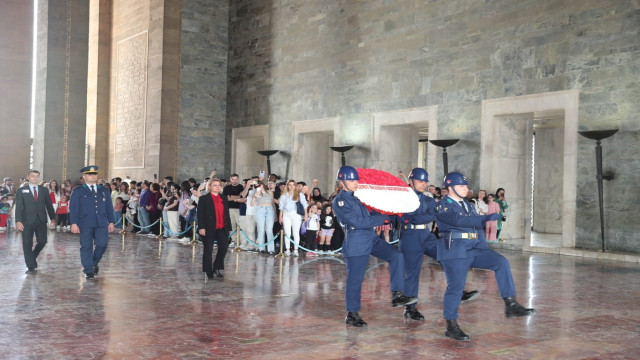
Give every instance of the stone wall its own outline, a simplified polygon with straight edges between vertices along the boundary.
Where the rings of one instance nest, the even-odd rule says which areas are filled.
[[[36,78],[34,124],[33,157],[34,168],[41,170],[43,180],[57,179],[61,183],[65,179],[77,180],[80,176],[79,169],[85,165],[87,88],[88,41],[89,25],[89,3],[58,0],[38,1],[37,19],[38,23],[36,66]]]
[[[565,90],[580,90],[580,130],[620,128],[621,132],[604,142],[605,168],[611,168],[618,177],[604,185],[609,249],[638,253],[640,224],[635,209],[639,199],[634,187],[640,179],[640,167],[636,156],[640,151],[640,33],[639,2],[630,0],[540,1],[535,0],[486,2],[473,0],[429,1],[305,1],[239,0],[230,3],[227,138],[229,145],[231,127],[270,125],[270,147],[282,151],[272,158],[274,170],[282,172],[292,145],[292,122],[338,117],[342,143],[358,146],[350,155],[350,164],[361,166],[378,159],[371,159],[372,113],[427,106],[438,106],[437,138],[462,138],[460,143],[449,149],[449,169],[468,173],[476,190],[486,184],[477,184],[479,177],[481,100]],[[576,247],[599,249],[597,198],[593,141],[580,139],[578,143],[577,218]],[[230,163],[230,148],[227,144],[226,165]]]
[[[179,179],[185,180],[191,177],[202,179],[215,168],[222,177],[224,173],[225,127],[226,116],[228,28],[229,0],[216,0],[207,2],[191,1],[183,1],[180,46],[180,90],[178,156],[178,165],[177,174]]]
[[[31,94],[33,27],[33,2],[18,0],[0,1],[0,57],[0,95],[0,128],[2,129],[3,139],[0,144],[0,178],[11,177],[17,183],[21,177],[25,177],[29,167],[31,116]]]

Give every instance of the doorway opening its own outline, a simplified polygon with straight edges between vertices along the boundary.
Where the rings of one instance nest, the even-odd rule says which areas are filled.
[[[540,112],[534,112],[533,117],[531,143],[531,201],[531,233],[530,246],[557,248],[562,247],[562,232],[563,216],[561,203],[563,188],[564,157],[562,156],[564,147],[564,110],[551,110]]]

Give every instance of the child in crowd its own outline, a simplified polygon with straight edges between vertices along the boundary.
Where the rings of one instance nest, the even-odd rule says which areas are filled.
[[[128,201],[126,210],[127,226],[126,231],[131,232],[135,230],[133,224],[137,224],[136,221],[136,216],[139,199],[140,191],[141,190],[136,188],[131,190],[129,201]]]
[[[487,221],[485,225],[485,233],[487,241],[497,241],[497,221]],[[487,197],[488,201],[488,209],[487,214],[492,214],[500,212],[500,208],[499,204],[495,200],[495,195],[490,193]]]
[[[328,204],[323,207],[321,218],[320,216],[320,229],[319,254],[331,254],[331,239],[333,235],[335,228],[336,223],[335,218],[333,214],[331,204]]]
[[[122,221],[124,205],[123,201],[121,197],[116,197],[114,207],[113,205],[114,210],[116,223],[115,224],[115,228],[118,229],[122,229]]]
[[[2,195],[0,199],[0,232],[5,232],[7,228],[7,222],[10,215],[11,209],[11,205],[8,201],[8,196],[6,195]]]
[[[15,205],[14,201],[15,199],[15,195],[13,194],[7,194],[8,199],[7,200],[11,207],[10,209],[9,216],[7,222],[7,228],[12,228],[10,229],[16,230],[15,217]]]
[[[69,203],[67,195],[61,195],[56,212],[57,218],[57,229],[65,231],[69,229],[68,212],[69,214]]]
[[[390,241],[390,235],[391,225],[389,224],[384,224],[386,225],[381,225],[376,227],[375,230],[376,234],[380,237],[381,233],[383,234],[385,242],[389,243]]]
[[[309,206],[307,213],[305,217],[306,228],[305,239],[305,247],[310,250],[316,250],[316,239],[317,233],[319,229],[319,222],[320,218],[318,214],[318,209],[316,203]],[[307,252],[305,256],[310,257],[316,256],[316,254],[312,252]]]

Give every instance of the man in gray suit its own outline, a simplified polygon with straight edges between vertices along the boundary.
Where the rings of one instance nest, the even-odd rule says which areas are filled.
[[[40,181],[40,173],[36,170],[30,170],[27,175],[29,183],[18,190],[16,196],[15,205],[15,211],[16,229],[22,232],[23,246],[24,256],[27,268],[27,274],[35,274],[37,266],[37,257],[47,242],[47,212],[51,221],[51,226],[55,227],[55,213],[49,192],[45,187],[39,185]],[[35,232],[37,244],[33,249],[33,238]]]

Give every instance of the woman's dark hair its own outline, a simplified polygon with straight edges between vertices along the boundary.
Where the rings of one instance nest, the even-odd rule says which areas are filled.
[[[495,193],[495,197],[497,198],[500,191],[502,191],[504,194],[505,190],[502,188],[498,188]]]
[[[53,179],[52,179],[48,182],[51,183],[53,181],[55,181],[55,188],[51,188],[50,190],[55,193],[58,194],[60,193],[60,185],[57,180]]]
[[[152,185],[151,183],[151,188],[156,192],[160,191],[160,185],[157,183],[153,183]]]
[[[191,185],[189,181],[182,181],[181,186],[181,190],[184,192],[189,192],[191,188]],[[195,184],[195,179],[194,182]]]

